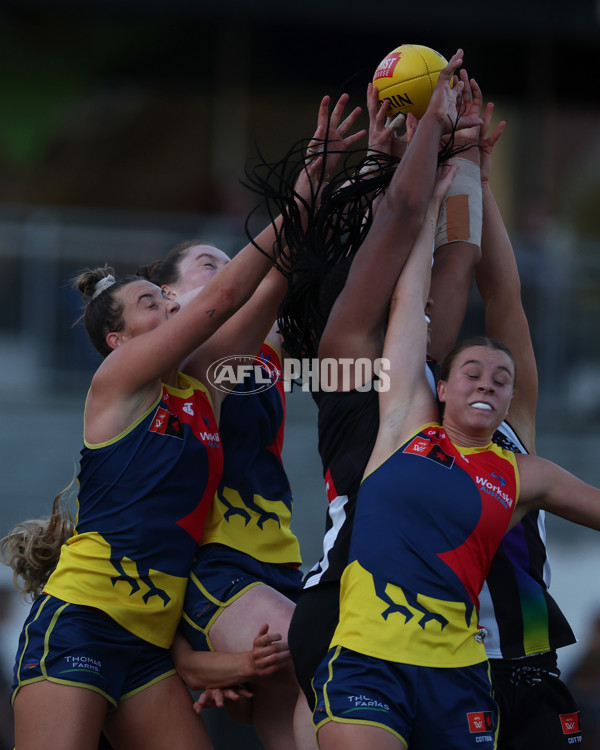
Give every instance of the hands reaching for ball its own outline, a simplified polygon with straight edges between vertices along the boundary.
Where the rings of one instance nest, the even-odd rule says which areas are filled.
[[[342,119],[344,109],[349,99],[349,94],[342,94],[333,109],[329,118],[330,97],[326,96],[321,100],[318,116],[317,128],[308,146],[305,162],[305,168],[301,173],[295,187],[295,192],[305,199],[314,192],[314,186],[322,187],[324,183],[328,181],[330,172],[334,169],[344,151],[367,133],[364,129],[354,133],[349,132],[361,113],[361,107],[355,107],[349,115]]]
[[[506,123],[503,119],[496,126],[494,130],[490,132],[491,121],[494,109],[494,103],[488,102],[484,112],[483,125],[480,130],[479,143],[481,181],[483,185],[488,182],[491,169],[492,152],[495,145],[504,130]]]
[[[373,83],[369,83],[367,91],[367,106],[369,117],[368,148],[370,152],[375,154],[380,153],[388,154],[399,159],[403,156],[408,144],[406,128],[406,116],[401,113],[392,118],[389,117],[390,101],[385,99],[380,104],[378,88]]]
[[[450,133],[455,123],[457,129],[476,127],[482,125],[483,121],[480,115],[481,101],[481,93],[474,79],[469,80],[465,73],[458,78],[455,73],[463,63],[463,49],[458,49],[447,65],[440,73],[429,104],[424,117],[430,116],[438,118],[442,122],[445,132]]]
[[[323,188],[329,181],[331,172],[335,167],[344,151],[367,133],[364,129],[354,133],[350,132],[361,112],[361,107],[355,107],[349,115],[342,120],[344,109],[349,99],[349,94],[341,94],[329,117],[329,109],[331,100],[329,96],[324,96],[320,104],[318,115],[317,128],[308,146],[303,167],[294,186],[294,191],[300,211],[303,212],[311,206],[318,205]]]

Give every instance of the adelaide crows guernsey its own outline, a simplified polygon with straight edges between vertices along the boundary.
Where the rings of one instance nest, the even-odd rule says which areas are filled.
[[[319,391],[312,395],[318,408],[318,447],[323,467],[328,504],[323,543],[323,556],[306,575],[305,588],[328,582],[339,582],[348,560],[348,553],[354,518],[355,503],[365,469],[376,441],[379,425],[378,392],[374,386],[364,391],[355,390],[334,392]],[[438,365],[431,358],[427,358],[426,374],[430,385],[435,393],[435,371]]]
[[[102,610],[130,632],[160,647],[169,648],[180,619],[188,576],[200,541],[204,522],[222,473],[222,448],[209,394],[199,381],[179,372],[180,389],[163,384],[161,396],[147,412],[116,438],[101,444],[84,444],[80,461],[78,505],[75,533],[62,548],[58,565],[45,587],[45,592],[71,603],[91,606]]]
[[[546,547],[545,514],[543,510],[528,512],[524,518],[505,535],[494,558],[485,584],[480,595],[480,624],[486,628],[485,648],[489,658],[513,659],[544,652],[574,643],[576,639],[566,618],[548,591],[550,583],[550,568]],[[516,453],[528,453],[511,426],[504,422],[498,429],[493,439],[500,446]]]
[[[461,667],[486,661],[486,655],[478,627],[478,597],[494,554],[507,528],[519,494],[519,477],[514,454],[491,443],[483,447],[467,448],[454,446],[440,424],[427,424],[363,480],[358,496],[348,564],[342,577],[340,620],[331,643],[377,658],[420,666]]]
[[[202,544],[219,543],[243,552],[260,561],[268,563],[301,565],[299,542],[290,527],[293,508],[293,500],[289,481],[282,462],[285,412],[285,395],[281,373],[281,360],[277,351],[268,343],[264,342],[256,359],[262,371],[258,380],[254,373],[249,374],[222,403],[219,427],[223,443],[224,466],[222,480],[205,526]]]

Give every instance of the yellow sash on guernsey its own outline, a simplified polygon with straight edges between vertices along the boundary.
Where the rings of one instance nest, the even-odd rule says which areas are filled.
[[[240,486],[227,486],[224,482],[220,492],[216,494],[205,523],[201,544],[221,544],[246,554],[261,562],[277,564],[301,565],[302,561],[298,539],[290,528],[292,512],[292,506],[273,498],[267,498],[259,493],[264,490],[264,484],[249,488],[259,490],[251,495],[247,503],[240,493]],[[271,365],[269,373],[275,368],[281,377],[281,352],[268,341],[264,341],[260,352]],[[262,448],[263,453],[271,452],[281,461],[281,444]],[[281,379],[272,386],[279,392],[283,406],[286,402]],[[283,465],[281,471],[281,481],[288,482]],[[227,483],[235,485],[237,477],[230,476]],[[256,393],[242,398],[260,398]],[[228,399],[241,398],[234,395]],[[254,441],[256,436],[251,435],[250,439]]]
[[[181,616],[187,579],[174,576],[152,569],[141,575],[135,562],[126,558],[121,559],[122,572],[117,572],[110,558],[111,546],[98,533],[86,533],[73,536],[62,548],[59,563],[44,590],[48,594],[72,603],[101,609],[124,628],[143,639],[160,647],[167,648],[171,646]]]
[[[388,583],[384,591],[394,605],[387,603],[376,594],[373,576],[355,560],[346,569],[342,575],[340,621],[331,642],[331,646],[339,645],[376,658],[421,666],[444,667],[463,667],[486,661],[484,645],[474,637],[478,634],[477,621],[477,612],[474,607],[468,625],[465,621],[465,603],[440,600],[416,594],[418,609],[409,603],[401,587]],[[440,618],[423,620],[424,611]],[[443,628],[440,621],[447,622]]]
[[[226,486],[223,490],[223,495],[229,506],[225,505],[217,495],[214,500],[205,523],[202,544],[217,543],[225,545],[249,555],[263,562],[279,564],[301,564],[299,541],[290,529],[291,513],[285,503],[266,500],[258,494],[253,494],[253,503],[259,509],[249,508],[244,505],[238,491]]]

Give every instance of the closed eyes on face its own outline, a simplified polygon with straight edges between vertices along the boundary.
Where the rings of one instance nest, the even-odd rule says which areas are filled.
[[[162,289],[156,287],[156,290],[148,291],[140,294],[137,300],[137,306],[147,309],[157,308],[162,300],[167,298]]]
[[[491,380],[497,387],[501,387],[514,384],[514,373],[510,367],[502,362],[492,360],[482,361],[478,359],[469,359],[461,364],[459,369],[469,380],[478,380],[486,377],[486,372],[488,373]]]
[[[225,265],[229,262],[229,258],[223,253],[217,250],[213,251],[204,251],[195,256],[193,260],[193,265],[215,268]]]

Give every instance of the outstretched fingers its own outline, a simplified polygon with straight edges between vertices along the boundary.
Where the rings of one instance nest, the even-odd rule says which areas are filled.
[[[333,109],[330,120],[330,129],[336,131],[338,135],[343,136],[354,124],[361,113],[361,107],[355,107],[350,114],[345,117],[345,119],[341,120],[345,107],[349,100],[349,94],[342,94]]]
[[[457,70],[461,67],[464,57],[464,52],[460,47],[450,59],[447,64],[442,70],[439,75],[443,84],[449,84],[451,80],[455,75]]]
[[[467,71],[461,68],[459,75],[462,86],[461,93],[461,101],[457,104],[458,118],[457,128],[463,130],[468,128],[479,127],[484,123],[481,116],[481,111],[483,100],[481,89],[474,78],[469,78]]]
[[[205,689],[193,704],[193,709],[197,714],[201,713],[203,709],[216,707],[223,708],[227,700],[234,701],[238,701],[242,698],[252,698],[253,694],[246,686],[241,685],[224,688],[209,688]]]
[[[490,134],[489,131],[494,110],[494,102],[488,102],[485,109],[483,119],[483,126],[481,130],[481,134],[480,145],[482,141],[491,148],[493,147],[500,137],[506,125],[506,121],[500,121]]]
[[[483,123],[480,133],[479,142],[480,164],[481,179],[483,183],[489,180],[491,169],[492,150],[505,129],[506,121],[500,121],[490,133],[492,116],[494,111],[494,103],[488,102],[484,110]]]
[[[366,133],[365,129],[346,135],[354,125],[361,113],[361,107],[356,107],[343,119],[343,112],[349,100],[349,95],[344,93],[338,99],[330,115],[329,111],[331,100],[329,96],[323,97],[320,104],[317,123],[317,128],[309,144],[307,156],[314,156],[324,151],[324,142],[334,143],[345,148],[364,136]]]
[[[317,200],[323,187],[329,179],[330,174],[337,164],[343,152],[366,135],[366,130],[362,129],[356,132],[351,131],[361,113],[361,107],[355,107],[347,116],[343,117],[344,110],[349,100],[349,95],[344,93],[339,98],[329,115],[331,100],[329,96],[325,96],[321,101],[318,114],[317,128],[308,146],[304,164],[304,169],[300,175],[295,189],[299,196],[304,199]]]

